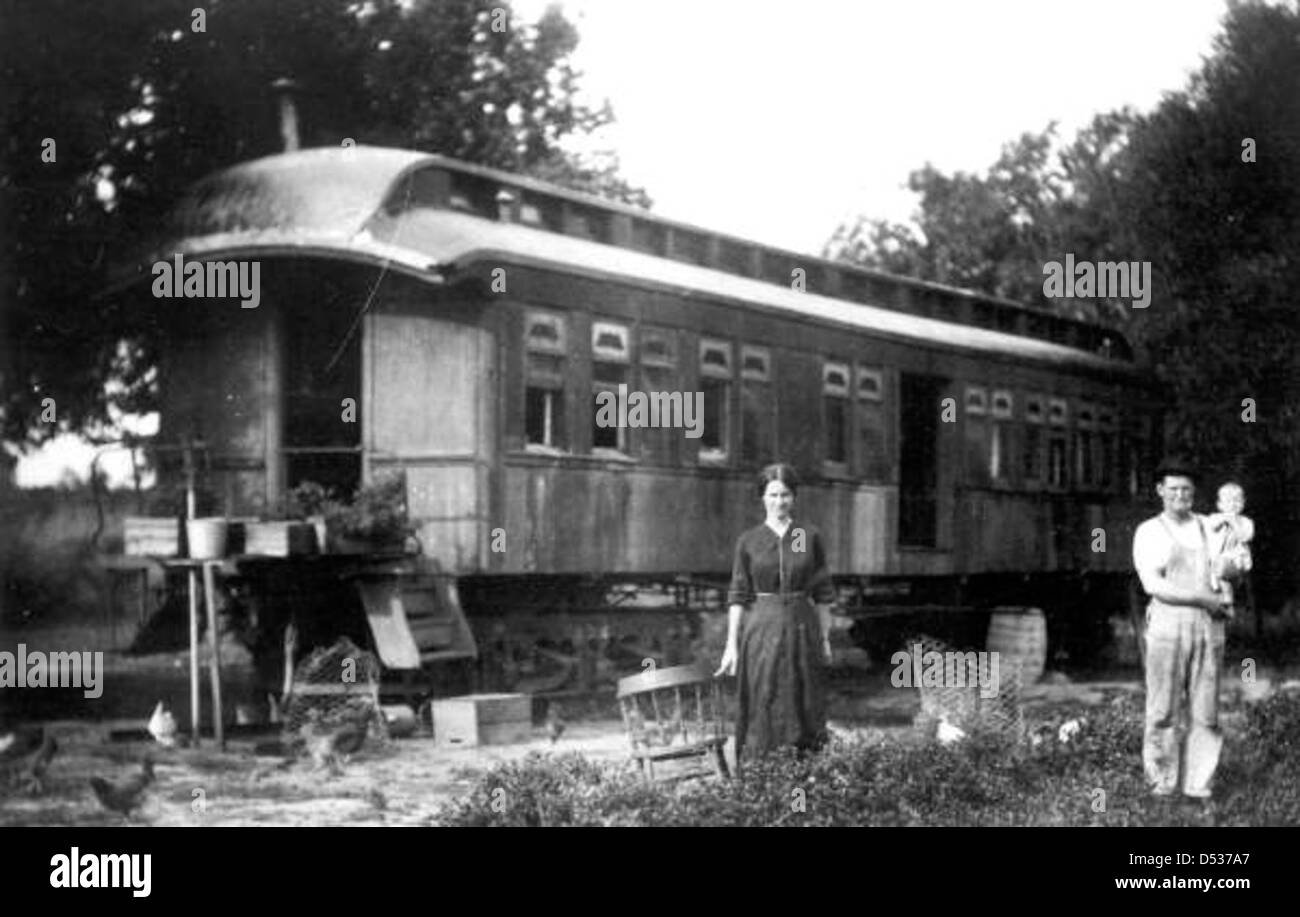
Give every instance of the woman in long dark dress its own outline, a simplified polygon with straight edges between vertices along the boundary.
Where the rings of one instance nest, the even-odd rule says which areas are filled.
[[[792,468],[779,464],[766,467],[760,476],[760,491],[766,512],[765,522],[743,533],[737,541],[730,588],[727,644],[718,673],[738,676],[738,708],[736,730],[736,757],[764,754],[784,745],[804,750],[819,748],[826,738],[824,669],[830,657],[829,632],[823,626],[835,597],[821,534],[811,526],[794,523],[791,515],[798,483]]]

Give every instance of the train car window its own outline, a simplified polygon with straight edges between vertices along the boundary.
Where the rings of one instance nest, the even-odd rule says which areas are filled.
[[[451,178],[447,170],[439,168],[423,168],[410,173],[398,183],[385,202],[384,207],[387,214],[394,215],[411,209],[424,208],[438,208],[447,206]]]
[[[884,374],[882,369],[859,366],[857,370],[857,381],[856,392],[859,399],[874,401],[884,401]]]
[[[592,352],[594,360],[628,363],[630,358],[629,329],[625,326],[607,322],[595,321],[592,326]]]
[[[602,393],[612,393],[617,400],[620,385],[628,385],[630,381],[629,365],[630,359],[629,330],[627,326],[596,320],[592,324],[592,450],[613,450],[624,454],[628,452],[628,429],[617,424],[605,425],[600,424],[598,397]]]
[[[935,291],[915,286],[911,291],[910,303],[912,311],[917,315],[929,317],[943,317],[943,309],[940,295]]]
[[[775,250],[763,249],[762,254],[762,278],[771,282],[789,287],[794,279],[793,269],[801,266],[795,259]]]
[[[1040,482],[1043,476],[1043,458],[1044,438],[1042,426],[1045,422],[1044,403],[1041,396],[1030,395],[1026,398],[1024,420],[1023,460],[1022,467],[1024,477],[1027,482]]]
[[[701,234],[692,232],[682,229],[672,229],[670,236],[670,258],[700,265],[708,264],[708,238]]]
[[[1048,479],[1049,485],[1055,488],[1063,488],[1067,485],[1066,440],[1064,434],[1053,433],[1049,440]]]
[[[732,348],[729,342],[702,338],[700,342],[700,383],[704,398],[704,413],[699,455],[701,460],[707,462],[723,462],[727,459],[730,429],[729,422],[731,387],[733,375]]]
[[[993,391],[991,413],[993,420],[990,436],[989,475],[993,481],[1008,481],[1011,476],[1012,453],[1011,448],[1011,436],[1014,399],[1010,391]]]
[[[1096,483],[1094,479],[1094,456],[1095,436],[1094,426],[1095,418],[1091,405],[1084,404],[1079,407],[1076,416],[1074,436],[1075,478],[1078,487],[1087,488]]]
[[[525,396],[525,446],[561,450],[567,448],[564,405],[565,377],[566,373],[565,322],[559,315],[529,311],[525,317],[526,379]]]
[[[1127,440],[1127,469],[1128,485],[1131,496],[1136,497],[1140,494],[1149,493],[1149,488],[1155,484],[1151,477],[1154,470],[1149,463],[1155,457],[1149,454],[1153,447],[1154,439],[1154,425],[1151,416],[1135,417],[1133,428]]]
[[[1116,436],[1115,417],[1113,409],[1102,406],[1097,413],[1096,456],[1094,465],[1097,476],[1096,483],[1103,489],[1108,491],[1114,488],[1116,459]]]
[[[679,392],[682,387],[679,380],[677,334],[674,330],[643,326],[638,332],[641,389],[647,392]],[[641,459],[659,464],[674,465],[679,461],[679,450],[682,437],[681,431],[665,424],[658,427],[649,427],[639,430],[639,444],[636,448]]]
[[[972,307],[971,314],[973,323],[978,326],[990,329],[996,327],[997,321],[996,308],[993,304],[976,302]]]
[[[568,202],[565,207],[565,233],[603,243],[610,243],[612,236],[611,215],[606,211],[597,208],[584,206]]]
[[[634,249],[651,254],[662,256],[666,254],[667,242],[667,233],[664,227],[648,220],[634,219],[632,223],[631,245]]]
[[[988,400],[987,390],[982,387],[967,385],[964,391],[965,422],[964,427],[965,451],[965,469],[967,480],[973,484],[987,484],[990,479],[989,456],[991,451],[989,426],[987,418]]]
[[[849,407],[849,368],[847,364],[827,362],[823,368],[823,428],[826,432],[824,461],[833,465],[846,467],[848,462]]]
[[[741,460],[747,463],[764,463],[772,460],[775,454],[774,432],[775,401],[773,397],[771,382],[771,355],[767,348],[746,345],[741,348]]]
[[[864,303],[873,303],[875,300],[873,286],[869,277],[850,270],[842,270],[840,283],[842,294],[845,298]]]
[[[1065,399],[1053,398],[1048,401],[1048,422],[1050,426],[1048,441],[1048,485],[1054,488],[1065,488],[1069,482],[1068,443],[1065,427],[1068,417]]]
[[[350,334],[350,309],[344,308],[352,292],[342,285],[329,290],[324,302],[300,296],[287,304],[286,325],[296,332],[284,337],[284,406],[282,451],[287,485],[292,487],[309,480],[340,493],[350,493],[360,486],[362,469],[360,423],[340,423],[340,400],[358,395],[362,378],[362,336]]]
[[[754,272],[754,251],[752,247],[738,242],[722,239],[718,245],[718,267],[724,271],[747,276],[752,276]]]
[[[450,183],[448,195],[448,206],[452,209],[462,210],[492,219],[498,218],[497,193],[499,189],[497,182],[480,176],[452,171],[450,175]]]
[[[860,302],[882,307],[892,307],[896,306],[893,286],[887,282],[852,270],[842,270],[841,275],[841,289],[843,297]]]
[[[526,315],[526,328],[525,337],[527,350],[531,352],[543,352],[563,354],[566,352],[565,327],[563,319],[559,316],[544,313],[530,312]]]
[[[519,211],[519,221],[523,224],[559,233],[563,228],[563,211],[562,202],[556,199],[534,194],[523,194]]]
[[[743,379],[758,381],[770,381],[770,351],[766,348],[746,345],[742,347],[742,358],[741,367]]]
[[[884,399],[884,370],[879,368],[857,366],[855,383],[858,440],[857,461],[857,473],[866,480],[885,483],[889,481],[891,468],[888,451],[888,430]]]

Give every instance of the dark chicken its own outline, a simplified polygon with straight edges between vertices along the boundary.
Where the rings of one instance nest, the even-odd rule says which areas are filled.
[[[151,759],[146,758],[143,763],[141,773],[117,785],[99,777],[90,777],[90,784],[98,800],[105,808],[119,813],[129,819],[132,811],[143,802],[147,788],[154,780],[154,767]]]

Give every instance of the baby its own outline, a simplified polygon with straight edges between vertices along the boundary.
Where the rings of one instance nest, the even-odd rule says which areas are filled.
[[[1208,517],[1213,557],[1210,570],[1211,588],[1224,594],[1231,603],[1233,598],[1234,582],[1240,582],[1253,566],[1250,544],[1255,534],[1254,525],[1251,519],[1241,513],[1245,506],[1244,492],[1240,485],[1228,481],[1218,491],[1217,512]]]

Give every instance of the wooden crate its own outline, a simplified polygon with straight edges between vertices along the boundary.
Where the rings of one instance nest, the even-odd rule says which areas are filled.
[[[529,740],[531,736],[531,696],[524,694],[478,694],[434,700],[431,705],[435,743],[441,747],[472,747],[480,745],[510,744]]]
[[[309,523],[288,521],[247,523],[244,529],[244,554],[283,557],[318,553],[317,537],[315,527]]]
[[[180,552],[181,529],[179,519],[172,517],[149,517],[127,516],[124,520],[124,554],[135,556],[147,556],[176,557]]]

